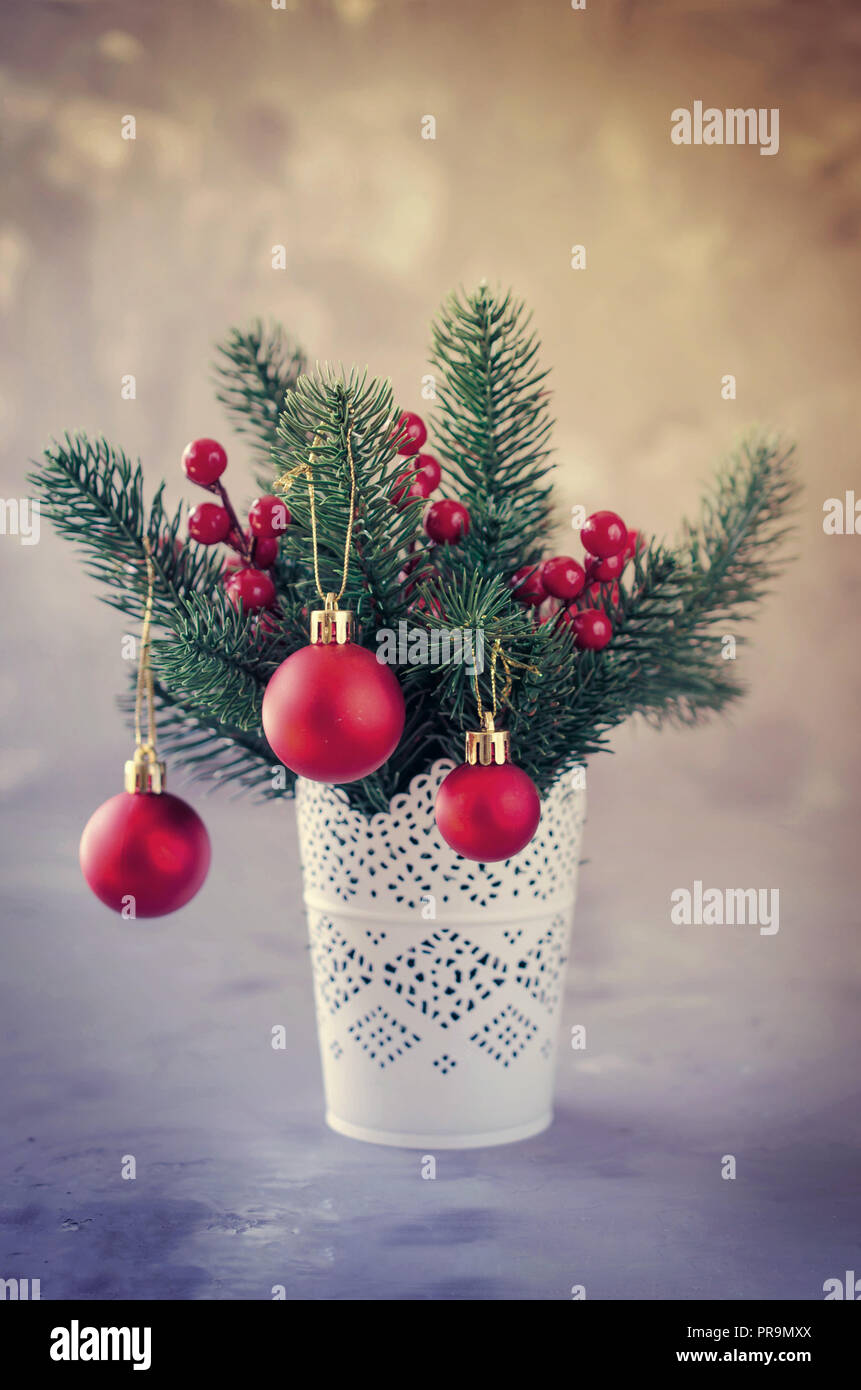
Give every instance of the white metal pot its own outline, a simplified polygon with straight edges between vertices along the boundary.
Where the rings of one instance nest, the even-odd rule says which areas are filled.
[[[341,1133],[368,1142],[433,1150],[504,1144],[536,1134],[551,1124],[556,1044],[585,813],[585,793],[561,778],[543,803],[541,824],[532,843],[516,857],[499,864],[477,864],[459,857],[442,841],[434,821],[435,793],[452,764],[441,760],[392,800],[389,812],[367,818],[351,809],[340,789],[300,779],[297,786],[298,823],[328,1124]]]

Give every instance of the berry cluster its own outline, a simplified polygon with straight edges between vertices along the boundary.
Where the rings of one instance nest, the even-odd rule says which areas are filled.
[[[400,417],[395,432],[399,455],[415,455],[410,468],[397,476],[391,496],[394,505],[403,506],[416,499],[426,499],[438,488],[441,478],[441,467],[435,456],[420,452],[427,439],[427,429],[420,416],[412,412],[403,412]],[[437,544],[456,544],[469,532],[470,516],[466,507],[455,499],[442,498],[429,504],[422,519],[428,537]]]
[[[225,543],[235,552],[226,562],[224,572],[225,589],[231,602],[248,612],[274,607],[276,600],[275,586],[268,571],[278,558],[279,538],[291,521],[290,512],[283,500],[275,496],[264,496],[255,500],[249,509],[247,530],[241,526],[221,479],[227,465],[227,453],[215,440],[203,438],[189,443],[182,456],[182,467],[190,481],[219,497],[220,502],[201,502],[190,511],[188,519],[188,536],[202,545]]]
[[[581,649],[600,650],[607,646],[613,635],[612,625],[605,609],[601,605],[609,591],[609,604],[614,607],[619,601],[618,580],[629,560],[643,543],[637,531],[628,529],[620,517],[612,511],[602,510],[589,516],[581,530],[581,541],[587,554],[584,565],[569,556],[555,556],[537,565],[522,566],[511,578],[514,597],[525,605],[544,609],[540,622],[553,621],[569,628],[575,643]]]

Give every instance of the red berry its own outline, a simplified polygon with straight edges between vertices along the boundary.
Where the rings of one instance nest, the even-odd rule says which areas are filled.
[[[603,559],[591,558],[587,561],[586,574],[588,582],[597,581],[604,583],[613,581],[619,578],[627,563],[627,556],[623,551]]]
[[[397,478],[395,488],[391,494],[391,499],[394,505],[404,504],[417,499],[426,499],[432,489],[428,485],[426,477],[411,470],[407,470]]]
[[[427,430],[421,417],[412,412],[403,412],[399,418],[395,431],[395,437],[398,441],[397,452],[403,455],[410,455],[418,452],[427,439]]]
[[[589,608],[573,613],[570,619],[576,645],[581,649],[602,650],[612,638],[612,627],[605,613],[599,609]]]
[[[613,605],[619,604],[620,591],[618,583],[613,583],[610,587],[597,581],[589,584],[581,597],[581,602],[585,601],[584,606],[592,604],[599,605],[607,601],[607,595],[609,591],[609,602]]]
[[[569,601],[577,597],[584,587],[586,575],[583,566],[570,556],[558,556],[546,560],[542,566],[541,577],[547,593],[562,600]]]
[[[215,544],[225,540],[230,530],[230,516],[225,508],[216,503],[204,502],[194,507],[188,515],[188,532],[190,537],[201,544],[208,545]]]
[[[645,542],[637,529],[629,529],[627,533],[627,542],[624,552],[625,558],[630,558],[637,552],[641,550],[645,547]]]
[[[581,542],[586,550],[598,557],[605,558],[623,551],[627,543],[628,535],[626,525],[617,514],[611,511],[603,510],[589,516],[581,530]]]
[[[514,598],[520,603],[530,606],[539,606],[547,596],[542,577],[540,565],[528,565],[520,568],[511,578],[511,584]]]
[[[277,538],[261,537],[256,537],[253,546],[253,563],[256,568],[266,569],[272,566],[278,557],[279,547]]]
[[[438,487],[441,479],[441,467],[435,456],[427,453],[420,453],[416,459],[415,468],[416,474],[423,476],[427,484],[427,491],[424,495],[428,495]]]
[[[456,543],[467,535],[470,527],[469,513],[464,505],[452,499],[440,499],[429,506],[424,517],[424,528],[430,538],[437,543]]]
[[[227,465],[227,455],[224,449],[217,441],[205,437],[193,441],[186,446],[182,456],[182,465],[187,477],[193,482],[201,486],[208,487],[220,477]]]
[[[237,570],[231,575],[226,584],[227,595],[235,607],[243,606],[246,611],[251,611],[269,606],[274,602],[276,594],[274,583],[268,574],[254,567],[248,566]]]
[[[283,499],[275,496],[264,496],[255,500],[249,509],[248,521],[251,532],[256,536],[269,539],[278,537],[285,531],[291,520],[291,515]]]

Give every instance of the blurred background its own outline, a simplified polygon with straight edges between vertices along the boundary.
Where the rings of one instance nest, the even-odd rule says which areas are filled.
[[[278,317],[314,359],[356,362],[392,379],[401,406],[421,411],[429,322],[450,287],[498,281],[531,303],[555,393],[559,531],[547,551],[569,549],[571,504],[614,508],[647,533],[672,536],[722,454],[754,423],[797,439],[805,484],[794,563],[766,604],[737,663],[752,692],[730,719],[693,733],[626,727],[589,770],[590,811],[564,1021],[587,1026],[588,1051],[560,1056],[559,1119],[549,1134],[510,1149],[448,1156],[437,1182],[419,1182],[417,1155],[362,1146],[324,1131],[292,806],[252,806],[171,783],[205,814],[215,853],[207,888],[181,916],[129,930],[90,897],[77,870],[77,838],[92,810],[118,788],[130,741],[114,702],[126,682],[123,619],[98,603],[71,550],[44,525],[38,546],[3,535],[2,812],[4,1112],[0,1206],[0,1277],[42,1277],[42,1297],[268,1298],[275,1282],[297,1298],[565,1298],[581,1282],[590,1298],[821,1298],[823,1280],[860,1267],[857,1213],[859,662],[857,631],[861,536],[822,534],[823,502],[861,484],[858,305],[861,213],[861,13],[851,0],[608,0],[575,12],[566,0],[285,0],[160,0],[3,0],[0,260],[2,497],[26,497],[26,465],[52,434],[83,427],[142,457],[151,489],[166,475],[172,501],[189,494],[178,460],[189,438],[212,434],[229,447],[231,491],[252,495],[247,453],[215,404],[209,373],[215,339],[256,315]],[[669,893],[693,883],[779,888],[780,932],[671,925]],[[672,144],[669,113],[694,103],[780,109],[780,152]],[[123,1154],[137,1156],[138,1180],[120,1181]],[[722,1155],[737,1156],[738,1180],[720,1180]],[[287,1052],[268,1046],[276,1023],[288,1026]],[[586,270],[570,268],[572,246],[586,246]],[[737,377],[737,399],[721,398],[724,375]],[[135,115],[136,140],[121,139],[123,116]],[[274,245],[286,246],[286,270],[271,268]],[[136,399],[121,398],[124,375],[135,374]]]

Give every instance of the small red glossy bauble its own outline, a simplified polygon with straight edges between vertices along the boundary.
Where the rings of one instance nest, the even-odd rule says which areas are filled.
[[[429,537],[439,544],[456,543],[468,534],[470,523],[469,512],[463,504],[451,499],[439,499],[428,507],[424,517],[424,528]]]
[[[527,606],[539,606],[547,596],[547,591],[543,582],[540,565],[527,565],[518,569],[512,577],[510,581],[514,599]]]
[[[424,478],[427,485],[427,491],[425,495],[428,495],[438,487],[441,480],[441,467],[436,457],[427,453],[419,453],[415,463],[415,472]]]
[[[403,412],[399,418],[395,431],[395,436],[398,441],[397,452],[403,455],[410,455],[419,451],[427,438],[427,431],[423,421],[420,416],[412,412]]]
[[[528,774],[514,764],[471,765],[464,763],[449,773],[437,792],[435,812],[437,826],[447,844],[465,858],[480,862],[493,862],[507,859],[520,852],[532,840],[540,820],[541,810],[537,789]]]
[[[231,528],[229,512],[217,503],[203,502],[194,507],[190,512],[188,518],[188,533],[191,538],[203,545],[215,544],[225,540]]]
[[[617,554],[625,549],[628,538],[627,528],[621,517],[612,511],[602,510],[589,516],[581,530],[581,543],[590,554],[602,558]]]
[[[196,484],[206,487],[214,483],[225,470],[228,461],[226,451],[217,441],[205,437],[187,444],[182,456],[182,465],[187,477]]]
[[[248,566],[235,570],[226,583],[226,592],[234,606],[239,607],[240,601],[245,611],[251,611],[270,606],[275,601],[276,591],[272,579],[266,572],[255,567]]]
[[[612,625],[603,610],[591,608],[575,612],[571,616],[571,622],[575,643],[580,649],[595,650],[602,650],[612,639]]]
[[[291,520],[291,514],[282,498],[275,496],[265,496],[257,499],[252,503],[248,513],[248,524],[253,535],[262,538],[277,538],[285,531]]]
[[[109,799],[94,812],[84,830],[80,844],[80,866],[90,889],[109,907],[130,917],[148,918],[166,915],[185,905],[199,891],[207,875],[212,855],[207,831],[197,812],[181,798],[167,793],[123,792]]]
[[[567,602],[577,597],[585,585],[585,572],[583,566],[571,556],[556,556],[545,561],[542,566],[541,575],[544,586],[548,594]]]
[[[326,783],[349,783],[372,774],[391,756],[400,741],[405,721],[405,706],[400,684],[389,666],[380,663],[370,650],[351,642],[340,644],[334,642],[308,645],[284,660],[270,679],[263,698],[262,721],[267,740],[281,762],[302,777]]]

